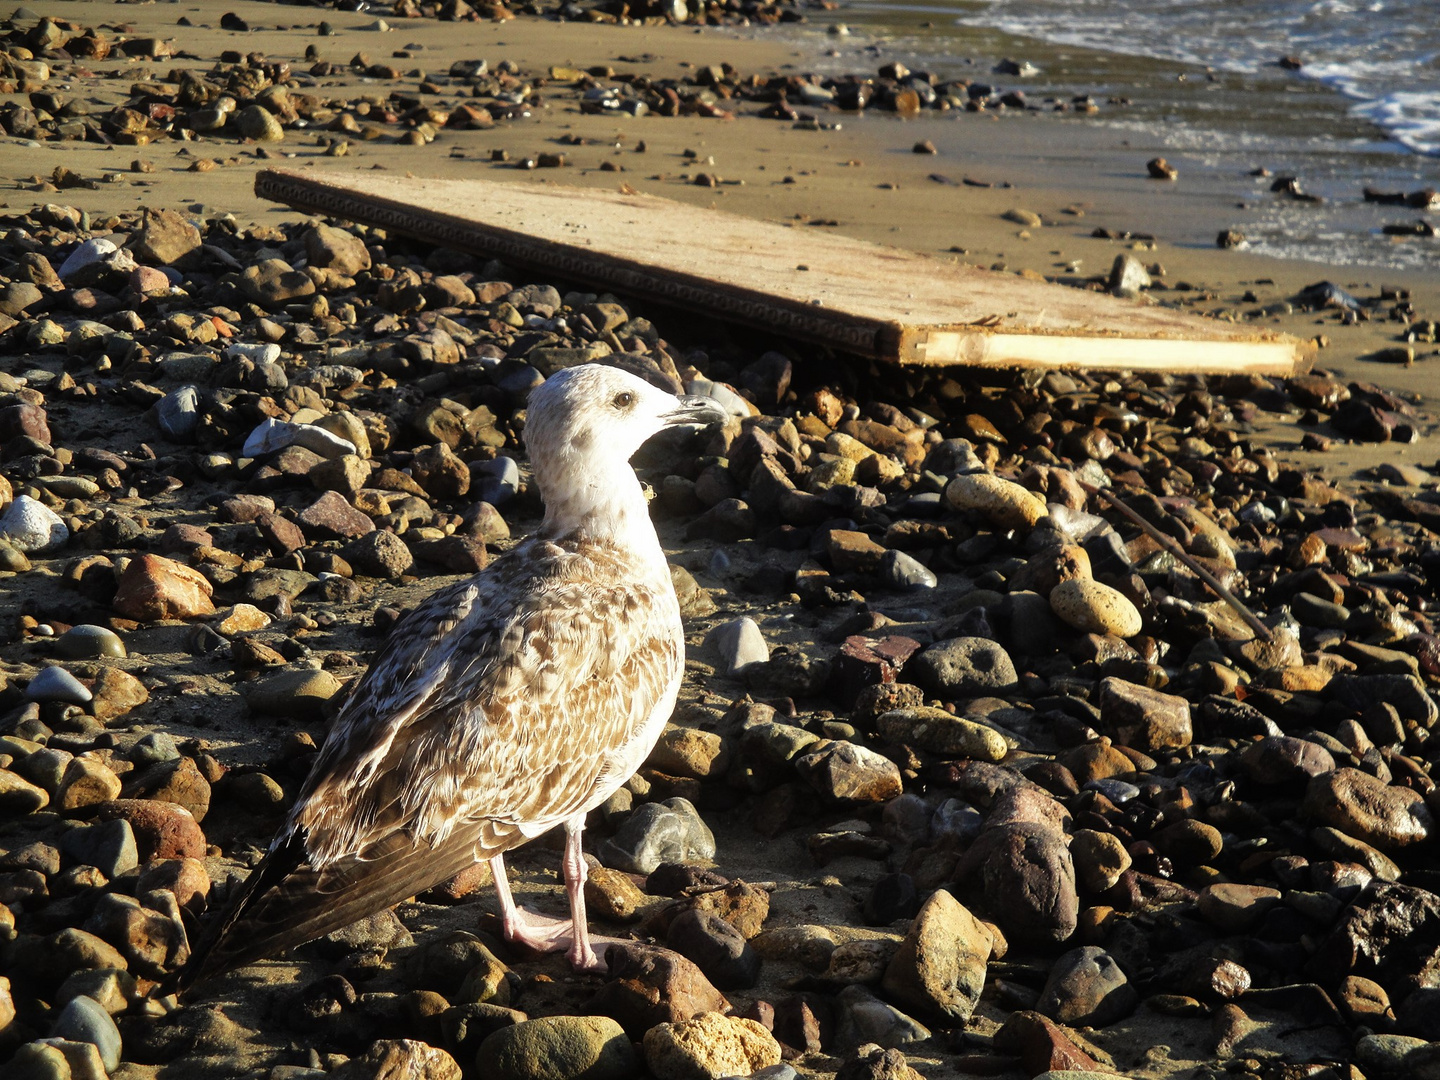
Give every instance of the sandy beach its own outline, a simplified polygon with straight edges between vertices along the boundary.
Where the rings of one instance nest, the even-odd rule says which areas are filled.
[[[518,461],[528,349],[624,341],[659,380],[706,379],[705,354],[754,400],[725,434],[644,461],[666,550],[691,587],[680,726],[704,732],[710,759],[680,740],[596,820],[601,832],[664,796],[692,798],[713,834],[714,857],[662,895],[641,870],[612,870],[592,904],[602,929],[665,940],[681,906],[717,911],[764,953],[762,981],[726,993],[801,1077],[1032,1077],[1051,1068],[1099,1069],[1138,1079],[1345,1077],[1366,1035],[1413,1037],[1433,976],[1393,950],[1368,967],[1334,960],[1359,888],[1424,891],[1435,883],[1432,589],[1438,345],[1416,340],[1411,365],[1369,359],[1440,313],[1440,269],[1363,271],[1215,247],[1238,213],[1230,182],[1151,179],[1146,162],[1179,155],[1160,124],[1116,125],[1123,109],[893,113],[798,107],[814,122],[765,119],[754,101],[718,102],[728,117],[586,114],[585,81],[682,78],[721,64],[759,80],[838,70],[874,75],[865,40],[811,30],[404,18],[384,13],[207,0],[206,4],[35,4],[34,11],[116,39],[155,39],[160,56],[58,61],[35,93],[84,103],[66,118],[99,117],[178,68],[224,82],[241,56],[290,66],[289,91],[354,124],[288,122],[278,141],[240,140],[232,130],[128,145],[8,136],[0,142],[0,201],[12,281],[44,280],[45,297],[1,345],[11,483],[74,525],[68,544],[6,561],[3,777],[36,777],[0,791],[0,886],[18,899],[0,924],[19,1020],[0,1019],[0,1061],[15,1050],[31,1076],[65,1078],[47,1049],[67,932],[161,942],[103,978],[115,950],[73,961],[126,1040],[115,1080],[248,1076],[366,1080],[389,1073],[363,1055],[374,1037],[449,1046],[459,1064],[406,1065],[424,1077],[477,1076],[477,1048],[502,1027],[588,1010],[601,980],[498,946],[489,891],[436,890],[355,932],[223,979],[200,1003],[144,1000],[175,959],[174,930],[255,862],[324,734],[324,703],[350,685],[401,611],[537,524],[538,502]],[[1321,341],[1318,388],[1246,383],[1259,399],[1120,375],[1021,382],[1005,375],[929,380],[914,401],[891,404],[911,376],[857,361],[830,377],[807,347],[740,336],[684,313],[575,293],[562,281],[487,283],[482,264],[367,232],[365,241],[254,197],[254,172],[266,167],[630,190],[1085,287],[1127,252],[1151,269],[1150,299]],[[1079,827],[1093,844],[1067,926],[1012,930],[966,917],[942,924],[947,947],[967,928],[985,955],[963,1020],[927,972],[890,980],[924,898],[1013,813]],[[186,264],[145,293],[113,272],[90,292],[46,279],[35,252],[59,265],[81,235],[136,230],[142,208],[222,223],[205,234],[236,265]],[[1149,537],[1128,526],[1112,548],[1046,518],[1046,502],[1099,514],[1064,468],[1099,445],[1089,466],[1171,512],[1162,527],[1276,624],[1262,642]],[[1004,641],[1019,661],[998,684],[902,676],[914,700],[835,692],[830,665],[885,668],[869,645],[930,650],[954,641]],[[1040,1020],[1061,949],[1105,944],[1143,987],[1127,1013]],[[106,653],[57,652],[73,623],[123,632],[129,654],[115,663],[149,688],[127,719],[28,691],[59,656],[104,700]],[[1352,441],[1328,423],[1345,383],[1374,384],[1414,407],[1415,441]],[[475,130],[426,122],[468,103],[453,65],[480,60],[533,90],[509,118]],[[135,614],[115,597],[146,551],[206,582],[194,611]],[[103,805],[141,837],[141,866],[87,877],[63,837]],[[141,811],[213,786],[204,833],[157,856]],[[963,501],[961,432],[981,447],[975,465],[1023,478],[1019,518]],[[656,1066],[634,1001],[702,991],[633,971],[616,1078]],[[270,417],[347,436],[334,460],[294,444],[272,459],[239,454],[248,432]],[[710,631],[753,618],[769,643],[767,679],[728,676]],[[512,871],[520,900],[560,914],[553,836],[517,854]],[[1057,622],[1055,591],[1079,582],[1122,599],[1134,623]],[[946,706],[974,754],[875,726],[921,704]],[[821,775],[837,746],[894,782],[884,800],[835,795]],[[69,753],[109,769],[107,797],[60,809]],[[831,1027],[855,986],[878,990],[940,1032],[875,999],[868,1037]],[[78,325],[105,285],[118,306],[101,316],[138,341],[91,348]],[[308,259],[294,295],[265,292],[241,263]],[[1362,313],[1304,310],[1295,296],[1327,280],[1362,301]],[[183,437],[159,420],[196,370],[205,394]],[[1364,1043],[1366,1076],[1398,1065],[1413,1043]],[[326,688],[315,700],[253,695],[301,672]],[[909,835],[916,813],[954,827],[932,846]],[[976,33],[977,65],[988,68],[1012,42]],[[393,566],[365,543],[378,532],[405,540]],[[478,515],[476,493],[488,482],[514,501]],[[1379,824],[1333,816],[1391,798]],[[218,357],[229,340],[285,358]],[[1153,710],[1160,717],[1141,733],[1113,716]],[[1241,752],[1262,738],[1282,763]],[[764,508],[755,476],[778,475]],[[38,104],[18,87],[0,106]]]
[[[1074,115],[926,113],[907,121],[892,113],[821,111],[822,130],[799,130],[742,104],[734,120],[583,115],[573,86],[557,79],[541,89],[531,114],[484,131],[443,130],[429,146],[396,145],[395,134],[367,142],[351,138],[344,158],[325,156],[332,134],[291,130],[283,143],[262,146],[212,139],[136,148],[8,141],[0,159],[15,188],[3,201],[17,209],[38,197],[26,189],[62,165],[90,179],[118,172],[120,182],[66,192],[66,201],[98,215],[147,206],[179,206],[201,213],[232,213],[241,223],[284,220],[288,209],[258,202],[251,191],[253,171],[266,162],[341,173],[380,169],[422,176],[614,187],[622,183],[642,192],[778,222],[820,222],[850,236],[1073,283],[1107,273],[1122,250],[1164,270],[1153,296],[1207,313],[1243,319],[1327,279],[1363,299],[1388,286],[1408,291],[1417,319],[1440,309],[1440,268],[1427,272],[1350,268],[1215,249],[1212,237],[1235,222],[1235,199],[1214,184],[1154,181],[1145,162],[1174,152],[1163,126],[1121,131]],[[258,53],[303,72],[307,47],[339,68],[310,91],[342,100],[414,90],[427,72],[443,73],[460,60],[512,61],[526,75],[547,77],[553,67],[679,78],[709,65],[730,64],[743,75],[790,75],[840,66],[863,74],[861,46],[837,58],[822,54],[834,41],[817,28],[796,45],[796,31],[745,30],[575,24],[534,19],[448,24],[426,19],[392,20],[389,31],[375,31],[375,15],[325,11],[334,36],[318,36],[318,13],[244,3],[228,6],[252,28],[244,34],[218,29],[220,8],[155,5],[87,5],[87,18],[165,40],[183,53],[212,59],[227,49]],[[1367,363],[1357,359],[1396,343],[1403,326],[1378,320],[1342,329],[1310,312],[1260,318],[1299,338],[1328,337],[1317,363],[1345,378],[1374,381],[1400,392],[1424,394],[1435,390],[1423,343],[1413,368]],[[105,78],[74,85],[95,103],[115,100],[140,67],[162,72],[171,64],[119,59],[88,65]],[[392,81],[357,78],[344,66],[358,53],[403,75]],[[546,152],[564,154],[565,168],[526,170],[514,163]],[[1044,227],[1027,230],[1003,217],[1016,208],[1040,215]],[[1357,469],[1382,459],[1353,446],[1342,451]],[[1384,450],[1422,461],[1431,451],[1424,445]],[[1138,241],[1096,239],[1096,229],[1155,238]],[[152,174],[127,173],[136,157],[155,165]],[[196,158],[219,162],[213,172],[190,172]],[[697,188],[692,179],[703,172],[719,184]],[[912,152],[922,140],[934,144],[935,155]],[[461,100],[441,93],[434,102],[442,108]],[[1395,239],[1422,248],[1433,240]]]

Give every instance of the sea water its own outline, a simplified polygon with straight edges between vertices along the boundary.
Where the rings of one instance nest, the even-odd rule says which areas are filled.
[[[1440,4],[1433,0],[1121,0],[990,0],[955,14],[958,22],[992,26],[1019,36],[1185,62],[1236,72],[1253,72],[1287,58],[1300,62],[1296,75],[1329,85],[1354,102],[1350,112],[1375,124],[1414,152],[1440,155]]]
[[[1345,266],[1440,271],[1440,238],[1395,239],[1383,227],[1425,218],[1440,228],[1440,213],[1366,202],[1364,188],[1396,192],[1440,188],[1440,0],[846,0],[838,10],[815,19],[822,31],[841,23],[853,31],[847,38],[830,35],[821,70],[852,71],[879,57],[905,58],[946,78],[965,75],[1024,90],[1033,98],[1091,93],[1101,104],[1100,114],[1077,121],[1114,131],[1117,146],[1149,148],[1181,168],[1181,184],[1223,193],[1230,214],[1165,239],[1184,244],[1214,243],[1212,226],[1237,228],[1257,252]],[[989,65],[998,55],[1034,61],[1037,70],[1021,79],[992,73]],[[1273,177],[1294,175],[1312,202],[1268,191]]]

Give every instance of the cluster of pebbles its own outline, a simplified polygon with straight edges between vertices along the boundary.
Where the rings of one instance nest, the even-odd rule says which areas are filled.
[[[159,210],[103,221],[52,203],[0,221],[0,598],[0,1056],[6,1076],[536,1077],[893,1076],[1072,1072],[1165,1075],[1157,1030],[1190,1044],[1202,1070],[1249,1079],[1440,1077],[1440,872],[1434,768],[1440,645],[1432,623],[1440,501],[1431,472],[1397,464],[1343,485],[1279,461],[1251,432],[1263,415],[1303,422],[1309,439],[1391,437],[1424,424],[1410,402],[1318,371],[1291,379],[897,371],[824,361],[738,342],[677,345],[618,298],[522,281],[503,266],[343,223],[253,226]],[[521,449],[526,394],[558,368],[615,363],[674,390],[712,394],[733,418],[718,432],[681,434],[640,457],[692,633],[683,704],[644,769],[595,814],[590,904],[599,931],[631,939],[611,950],[609,976],[578,978],[497,941],[478,871],[299,951],[278,985],[244,972],[180,1004],[162,994],[206,910],[255,859],[312,759],[326,716],[405,605],[533,526],[538,508]],[[1217,600],[1176,552],[1207,568],[1248,610]],[[751,881],[727,869],[727,838],[742,837]],[[1118,515],[1097,490],[1117,493],[1152,529]]]
[[[312,43],[301,60],[235,48],[202,65],[173,39],[130,33],[125,27],[95,26],[21,9],[0,25],[0,91],[26,95],[0,105],[0,132],[19,139],[139,147],[175,140],[197,146],[238,142],[263,157],[274,143],[303,141],[334,157],[348,154],[356,144],[379,141],[424,147],[444,132],[478,131],[524,119],[553,99],[592,114],[733,117],[740,109],[814,130],[828,123],[821,115],[879,109],[911,117],[927,110],[1097,112],[1100,106],[1088,95],[1029,101],[1024,91],[969,77],[949,80],[890,61],[871,74],[743,74],[729,65],[703,66],[682,77],[657,77],[602,65],[524,73],[513,61],[458,60],[441,73],[413,66],[425,56],[417,45],[380,55],[361,49],[346,59],[328,58]],[[125,182],[127,170],[118,167],[95,179],[61,166],[53,176],[32,181],[38,191]],[[231,161],[188,148],[191,171],[208,172]],[[461,19],[480,16],[460,0],[442,8],[441,17]],[[393,17],[423,15],[415,4],[400,0]],[[249,29],[242,19],[227,14],[220,26],[237,31]],[[1025,67],[1003,60],[996,73],[1024,75]],[[153,167],[138,159],[127,171],[143,173]],[[553,153],[542,164],[565,164]]]

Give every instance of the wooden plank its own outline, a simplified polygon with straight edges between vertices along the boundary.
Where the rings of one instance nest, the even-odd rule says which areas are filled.
[[[543,273],[791,336],[879,360],[912,364],[1288,375],[1309,366],[1315,346],[1269,330],[1206,319],[1167,308],[1010,275],[824,232],[697,208],[653,196],[549,185],[418,179],[376,175],[325,177],[267,169],[256,174],[256,194],[308,212],[361,222]]]

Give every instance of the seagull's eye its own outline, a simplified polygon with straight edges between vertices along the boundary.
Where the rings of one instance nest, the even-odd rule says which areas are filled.
[[[613,405],[617,408],[623,410],[629,409],[633,405],[635,400],[635,395],[631,392],[627,391],[623,391],[616,394],[613,400]]]

